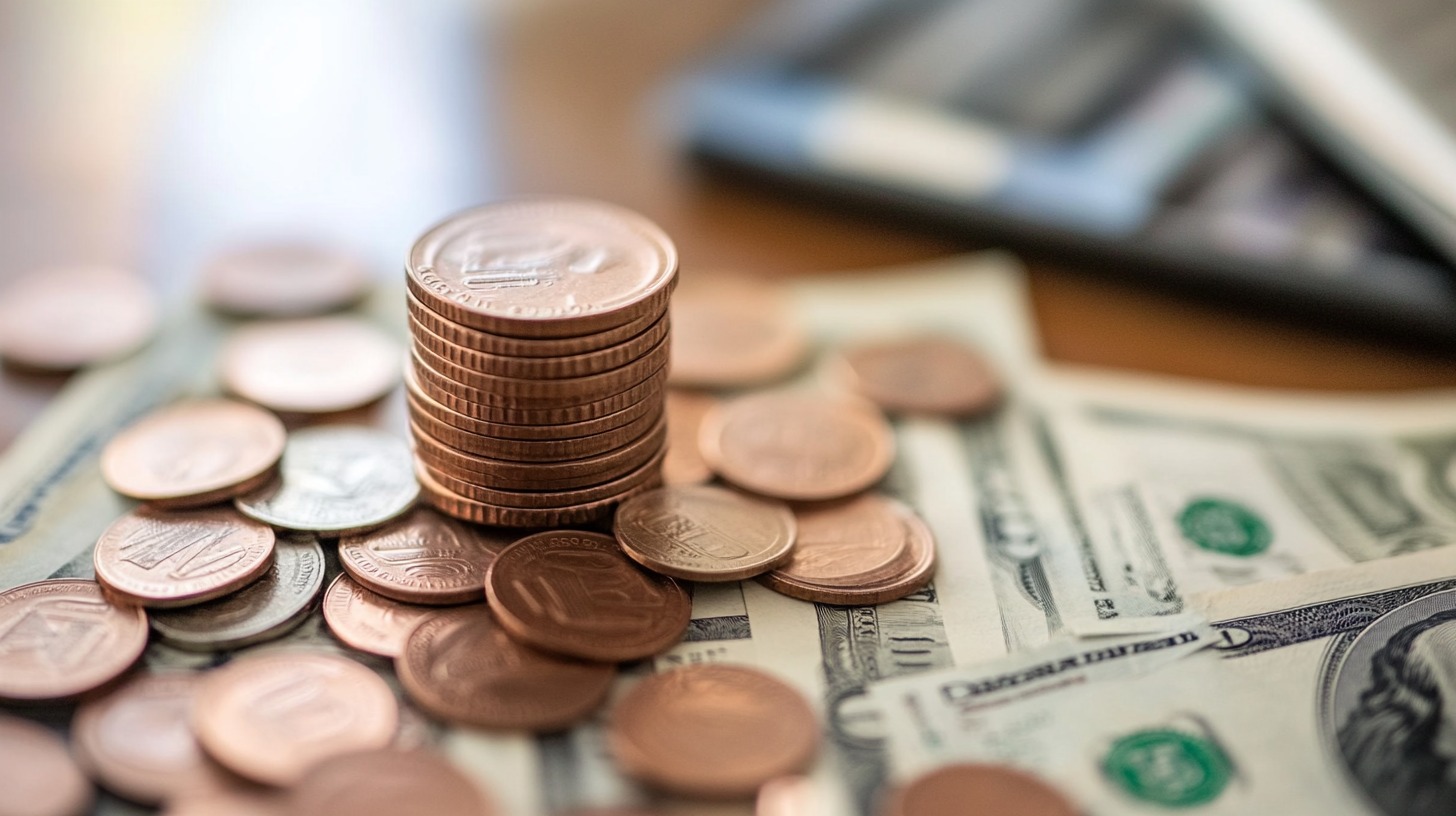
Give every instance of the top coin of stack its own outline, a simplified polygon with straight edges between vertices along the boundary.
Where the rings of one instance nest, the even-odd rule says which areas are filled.
[[[663,406],[668,357],[668,303],[676,282],[677,252],[665,233],[641,216],[614,206],[583,200],[537,199],[490,205],[463,212],[428,230],[412,247],[406,267],[412,349],[407,381],[418,474],[426,501],[452,516],[483,524],[536,527],[579,523],[607,517],[621,499],[659,484],[666,434]]]

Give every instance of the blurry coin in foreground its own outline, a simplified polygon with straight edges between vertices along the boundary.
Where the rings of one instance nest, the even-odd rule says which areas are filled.
[[[485,529],[465,524],[427,507],[416,507],[401,519],[381,529],[340,539],[338,553],[343,569],[364,587],[393,600],[413,604],[451,605],[483,599],[485,572],[499,552],[520,537],[517,532]]]
[[[66,371],[130,354],[150,339],[156,330],[157,310],[154,297],[144,281],[135,274],[105,267],[47,269],[21,278],[0,292],[0,357],[24,367],[43,370]]]
[[[766,572],[789,558],[795,541],[796,528],[792,511],[781,502],[748,496],[722,488],[710,486],[664,487],[634,496],[623,503],[615,516],[614,529],[624,553],[651,570],[675,577],[706,582],[739,580]]]
[[[66,699],[97,688],[117,678],[140,658],[147,640],[147,617],[141,607],[116,605],[104,595],[101,586],[93,581],[74,579],[49,579],[0,591],[0,644],[4,645],[4,671],[0,673],[0,699],[19,702]]]
[[[208,306],[225,313],[253,317],[298,317],[341,309],[361,299],[374,285],[369,267],[359,259],[339,250],[303,242],[281,241],[234,248],[212,259],[202,270],[201,294]]]
[[[330,630],[340,641],[357,650],[392,658],[399,656],[409,635],[418,624],[435,612],[435,608],[402,603],[372,592],[359,584],[347,575],[341,574],[335,578],[325,593],[322,608],[325,620]]]
[[[360,319],[348,317],[327,317],[251,324],[235,330],[221,351],[220,373],[223,386],[231,393],[280,413],[330,413],[346,411],[370,404],[388,394],[401,380],[400,358],[402,350],[387,333]]]
[[[101,535],[92,554],[97,580],[113,592],[136,604],[161,608],[186,606],[200,603],[234,591],[254,581],[271,567],[275,536],[271,528],[240,516],[232,508],[211,508],[183,511],[157,511],[142,506],[116,520]]]
[[[0,714],[0,814],[7,816],[78,816],[90,810],[94,797],[92,786],[68,753],[64,742],[52,731],[28,720]]]
[[[288,793],[288,812],[296,816],[394,816],[413,813],[431,816],[489,816],[496,811],[478,786],[440,755],[423,750],[382,749],[339,756],[321,763]]]
[[[942,336],[916,336],[856,346],[842,350],[843,373],[852,389],[890,412],[933,416],[966,417],[986,412],[997,404],[1003,392],[1000,379],[983,356],[962,341]]]
[[[1006,765],[966,763],[940,767],[912,780],[892,792],[880,810],[881,816],[1077,816],[1083,812],[1057,790],[1036,777]]]

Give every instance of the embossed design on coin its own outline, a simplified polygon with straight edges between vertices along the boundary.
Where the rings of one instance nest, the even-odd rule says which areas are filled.
[[[19,586],[0,592],[0,664],[6,668],[0,675],[0,699],[27,701],[66,699],[99,687],[119,676],[137,661],[146,645],[147,619],[142,607],[118,606],[107,600],[97,582],[73,579],[53,579]]]
[[[407,603],[456,604],[482,599],[486,570],[499,553],[519,537],[517,533],[471,527],[432,509],[422,507],[415,509],[397,523],[371,533],[341,538],[339,545],[340,564],[351,576],[365,587],[389,598]]]
[[[902,598],[926,587],[935,569],[936,545],[929,528],[910,508],[879,494],[868,494],[835,503],[803,506],[797,509],[798,537],[792,558],[778,568],[757,578],[762,584],[782,594],[817,603],[848,606],[868,606]]]
[[[163,512],[141,507],[123,516],[107,528],[97,542],[93,556],[97,580],[111,590],[141,605],[160,607],[186,606],[218,597],[252,582],[269,569],[273,559],[274,534],[271,528],[240,516],[232,509],[211,508],[199,510]]]
[[[610,715],[609,746],[623,772],[655,787],[690,796],[734,797],[751,795],[770,778],[805,770],[818,750],[819,726],[807,700],[787,684],[758,670],[739,666],[707,664],[683,667],[643,679],[620,700]]]
[[[720,275],[697,278],[681,287],[673,297],[671,312],[674,331],[671,358],[670,382],[675,385],[711,388],[736,388],[771,382],[786,377],[803,363],[809,351],[807,334],[792,312],[783,288],[770,281]]]
[[[396,666],[400,681],[410,698],[421,708],[435,717],[457,724],[487,728],[520,729],[542,732],[559,730],[586,718],[604,700],[616,671],[615,666],[555,657],[515,642],[496,621],[487,607],[470,606],[446,611],[422,623],[410,636]]]
[[[322,609],[325,620],[333,634],[347,645],[359,650],[391,658],[399,656],[410,633],[423,620],[437,612],[434,608],[401,603],[370,591],[344,573],[335,578],[325,593]]]
[[[981,354],[961,341],[950,337],[932,335],[901,338],[853,347],[841,352],[844,371],[850,387],[889,412],[954,417],[966,417],[986,412],[1000,401],[1002,389],[999,378]]]
[[[667,453],[662,469],[664,483],[670,486],[702,484],[712,479],[712,472],[701,452],[699,442],[703,420],[718,402],[711,396],[679,390],[669,390],[665,396],[668,430]]]
[[[67,752],[64,742],[49,729],[24,719],[0,714],[0,807],[7,816],[78,816],[89,811],[94,799],[92,787]]]
[[[490,567],[485,582],[486,596],[501,625],[522,641],[542,649],[584,659],[613,662],[642,659],[659,653],[681,640],[691,617],[691,602],[686,592],[672,579],[644,571],[624,555],[611,536],[573,531],[552,531],[528,536],[505,549]]]
[[[395,816],[412,813],[434,816],[491,816],[495,811],[479,787],[442,757],[427,751],[385,749],[340,756],[321,763],[289,794],[290,812],[312,816]]]
[[[1083,812],[1057,790],[1038,778],[1012,767],[992,764],[964,763],[937,768],[912,780],[893,793],[881,811],[886,816],[1078,816]]]
[[[133,273],[102,267],[46,270],[22,277],[0,293],[0,355],[15,364],[41,370],[65,371],[130,354],[150,339],[155,332],[157,321],[155,298],[144,281]]]
[[[398,705],[387,685],[375,673],[347,659],[322,653],[286,650],[243,657],[206,676],[198,690],[193,711],[193,727],[202,746],[214,758],[241,776],[268,784],[289,785],[305,777],[313,766],[328,757],[387,746],[394,735],[398,721]]]
[[[227,391],[273,410],[286,413],[323,413],[342,412],[372,403],[389,393],[401,380],[400,357],[403,351],[386,333],[361,319],[344,317],[319,318],[254,324],[237,329],[221,351],[221,379]]]
[[[742,495],[730,490],[709,486],[665,487],[634,496],[621,504],[615,518],[615,535],[627,555],[655,572],[696,581],[733,581],[761,574],[790,558],[797,530],[792,512],[781,502]]]
[[[369,428],[350,426],[323,426],[296,431],[289,436],[281,467],[281,480],[235,500],[237,508],[245,515],[280,528],[342,535],[372,529],[384,524],[410,509],[420,489],[413,476],[413,460],[406,442],[390,434]]]
[[[209,262],[202,270],[201,293],[208,305],[227,314],[269,317],[298,317],[340,309],[362,298],[374,284],[369,267],[358,259],[333,248],[297,242],[271,242],[232,249]]]

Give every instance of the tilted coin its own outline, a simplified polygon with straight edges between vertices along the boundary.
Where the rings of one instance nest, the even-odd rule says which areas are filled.
[[[881,816],[1078,816],[1084,812],[1051,785],[1025,772],[1008,766],[989,764],[963,763],[940,767],[911,780],[888,797],[880,811]]]
[[[735,581],[763,573],[784,562],[791,554],[797,533],[792,511],[780,502],[752,497],[714,486],[665,487],[636,495],[622,503],[615,516],[615,534],[625,554],[655,572],[696,581]]]
[[[802,695],[787,684],[754,668],[721,664],[704,664],[682,667],[643,679],[620,699],[610,714],[608,745],[621,771],[649,785],[688,796],[731,797],[751,795],[772,778],[805,770],[817,752],[820,728],[812,709]]]
[[[97,580],[112,591],[140,605],[162,608],[193,605],[224,595],[249,584],[267,571],[272,563],[275,537],[272,528],[241,516],[229,507],[181,511],[160,511],[142,507],[122,516],[103,532],[94,548],[93,559]]]
[[[739,397],[716,408],[704,422],[700,444],[705,457],[716,473],[736,485],[758,493],[784,499],[811,501],[844,497],[872,486],[884,476],[894,459],[894,436],[882,414],[871,403],[780,390]]]
[[[489,816],[496,811],[481,789],[459,770],[439,755],[425,750],[382,749],[345,755],[326,760],[315,767],[303,781],[289,792],[289,812],[295,816],[396,816],[409,813],[428,814],[432,816]]]
[[[15,364],[41,370],[65,371],[129,354],[147,342],[157,329],[157,309],[154,296],[140,276],[122,270],[100,267],[50,269],[24,276],[0,292],[0,356]]]
[[[780,576],[816,585],[834,587],[856,587],[882,580],[893,573],[893,567],[910,545],[911,525],[919,525],[919,519],[904,505],[879,494],[868,493],[836,502],[801,506],[794,510],[799,535],[791,558],[774,571]]]
[[[627,558],[610,535],[575,531],[551,531],[528,536],[502,551],[488,571],[485,584],[486,597],[500,624],[519,640],[545,650],[588,660],[616,662],[642,659],[659,653],[680,641],[691,618],[691,602],[686,592],[671,578],[647,572]]]
[[[346,572],[366,588],[397,601],[425,604],[458,604],[482,599],[484,578],[488,567],[498,554],[520,536],[514,532],[471,527],[429,508],[418,507],[397,522],[374,532],[342,538],[339,543],[339,560]]]
[[[64,741],[50,730],[26,719],[0,714],[0,812],[10,816],[79,816],[90,811],[94,797],[93,789],[67,751]]]
[[[699,442],[703,420],[718,402],[711,396],[671,388],[666,395],[666,406],[668,429],[667,456],[663,464],[664,483],[672,486],[700,484],[709,481],[713,474],[701,452]]]
[[[36,582],[0,591],[0,655],[4,656],[4,672],[0,672],[0,699],[20,702],[67,699],[97,688],[119,677],[139,659],[147,643],[147,616],[140,606],[119,606],[106,597],[97,582],[77,579],[54,579]]]
[[[883,603],[905,597],[926,587],[933,577],[936,557],[935,543],[932,535],[922,520],[902,507],[906,546],[892,561],[867,573],[862,583],[851,583],[848,576],[836,576],[828,580],[807,580],[782,569],[759,576],[759,582],[777,592],[811,602],[843,606],[865,606]],[[837,548],[847,545],[841,533],[838,537],[831,531],[821,529],[810,533],[824,538],[835,537],[831,546]],[[809,571],[827,572],[822,563]]]
[[[117,434],[104,448],[99,464],[106,484],[124,496],[166,507],[200,506],[225,500],[255,487],[270,477],[283,452],[286,435],[282,423],[271,413],[247,404],[221,399],[187,400],[159,409]]]
[[[420,624],[410,636],[395,668],[406,694],[424,711],[444,721],[468,726],[548,732],[562,729],[587,717],[604,700],[616,672],[615,666],[556,657],[513,641],[485,606],[470,606],[444,611]]]
[[[204,266],[201,275],[201,296],[208,305],[224,313],[246,316],[273,317],[298,317],[341,309],[363,298],[373,286],[373,274],[362,260],[335,248],[295,241],[276,241],[233,248],[217,256]]]
[[[343,535],[379,527],[409,510],[420,490],[412,475],[413,461],[407,443],[389,433],[359,426],[322,426],[297,430],[289,436],[281,467],[281,480],[237,499],[236,505],[243,514],[278,528]]]
[[[946,336],[929,335],[902,338],[848,348],[841,351],[844,372],[851,387],[861,395],[891,412],[937,416],[964,417],[986,412],[999,401],[1002,389],[999,378],[982,355],[962,341]]]
[[[321,588],[325,571],[324,554],[315,537],[304,534],[281,536],[275,545],[272,566],[260,579],[232,594],[200,605],[179,609],[154,611],[150,616],[151,626],[162,641],[177,648],[192,651],[220,651],[233,649],[282,637],[305,620]]]
[[[624,344],[646,332],[666,316],[666,302],[658,309],[651,309],[625,323],[598,332],[558,337],[515,337],[474,329],[451,320],[422,303],[412,292],[406,291],[406,303],[411,326],[417,325],[429,332],[455,345],[491,354],[527,358],[558,358],[595,352]]]
[[[222,349],[220,366],[222,383],[229,392],[275,411],[286,413],[335,413],[357,408],[382,398],[401,381],[400,347],[382,330],[361,319],[348,317],[328,317],[251,324],[237,329]]]
[[[619,503],[632,495],[656,487],[658,481],[650,479],[626,490],[620,495],[580,505],[547,509],[504,507],[483,502],[455,493],[432,478],[429,469],[421,467],[416,470],[424,501],[441,512],[459,519],[485,525],[512,527],[547,528],[588,523],[608,518]]]
[[[676,385],[713,388],[735,388],[774,382],[788,376],[806,360],[809,348],[807,332],[796,319],[782,288],[768,281],[726,276],[703,277],[681,287],[672,300],[671,311],[674,328],[670,382]]]
[[[665,317],[657,319],[641,332],[620,342],[581,352],[554,356],[516,356],[504,353],[486,351],[458,344],[436,333],[411,314],[410,330],[413,341],[434,355],[469,370],[502,377],[556,380],[594,375],[619,368],[641,358],[667,337],[670,323]]]
[[[668,360],[668,341],[665,333],[657,344],[638,357],[624,362],[621,366],[603,371],[570,378],[549,379],[492,374],[458,363],[438,354],[425,345],[416,344],[414,351],[431,369],[470,389],[474,389],[488,397],[487,402],[502,405],[523,405],[550,400],[568,404],[587,402],[624,391],[664,367]],[[455,391],[462,396],[470,397],[472,392],[463,390]]]
[[[418,404],[415,396],[411,393],[407,398],[410,409],[409,421],[412,430],[430,437],[448,447],[489,459],[517,462],[548,462],[597,456],[617,449],[649,432],[662,415],[661,411],[648,411],[618,428],[587,436],[532,440],[507,439],[477,434],[441,420],[431,412]]]
[[[370,591],[345,574],[337,575],[325,593],[322,608],[324,618],[331,632],[343,643],[361,651],[393,658],[400,654],[411,631],[422,621],[436,612],[436,608],[399,602]]]
[[[349,659],[323,653],[283,650],[239,658],[206,676],[197,692],[192,713],[193,730],[207,753],[240,776],[268,784],[288,785],[305,778],[313,766],[325,759],[350,752],[386,747],[394,736],[398,720],[398,706],[391,690],[378,675]]]

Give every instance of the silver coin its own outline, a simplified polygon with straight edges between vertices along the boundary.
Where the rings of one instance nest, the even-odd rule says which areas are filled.
[[[162,641],[178,648],[193,651],[217,651],[237,648],[281,637],[307,618],[322,587],[325,569],[324,553],[313,535],[292,535],[279,538],[275,546],[274,564],[263,577],[239,591],[211,602],[175,610],[158,610],[148,616],[152,627]]]
[[[414,476],[412,452],[400,437],[374,429],[352,426],[325,426],[305,429],[289,434],[282,460],[280,480],[235,500],[236,507],[245,515],[278,528],[341,535],[376,529],[411,508],[420,490]]]

